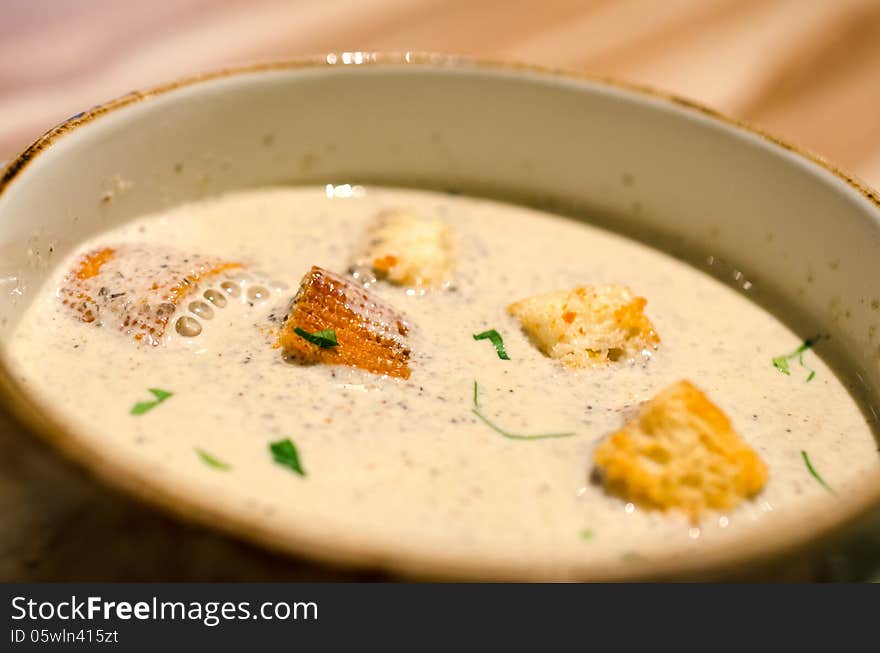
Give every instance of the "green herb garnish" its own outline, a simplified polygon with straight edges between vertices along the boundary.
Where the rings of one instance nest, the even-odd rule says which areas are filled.
[[[322,348],[330,348],[338,346],[338,343],[334,329],[321,330],[314,333],[310,333],[299,327],[294,328],[295,333],[304,339]]]
[[[586,541],[590,541],[594,537],[594,533],[591,529],[587,528],[580,531],[579,536],[581,540]]]
[[[174,394],[171,392],[156,388],[151,388],[147,390],[156,398],[154,400],[136,403],[130,410],[130,415],[139,415],[144,414],[170,397]]]
[[[510,360],[505,350],[503,339],[496,329],[491,329],[478,334],[473,335],[474,340],[489,339],[496,351],[499,358],[503,360]]]
[[[805,464],[809,472],[820,485],[833,495],[837,494],[824,480],[818,473],[812,465],[807,453],[802,450],[801,454]]]
[[[300,462],[298,452],[293,442],[289,439],[285,439],[277,442],[270,443],[269,448],[276,463],[287,467],[296,473],[302,476],[307,476]]]
[[[530,435],[514,434],[503,429],[495,424],[480,412],[478,400],[478,384],[475,379],[473,394],[473,405],[472,412],[475,415],[488,426],[504,437],[516,440],[534,440],[556,438],[569,437],[577,434],[574,432],[569,432],[553,433]]]
[[[196,452],[202,461],[209,466],[219,470],[227,471],[231,469],[231,466],[215,457],[202,449],[196,449]]]
[[[783,374],[790,375],[789,361],[796,358],[798,359],[800,366],[807,370],[809,373],[804,382],[810,382],[815,377],[815,371],[809,367],[804,363],[803,356],[806,351],[811,348],[820,340],[821,336],[817,335],[815,337],[805,340],[796,350],[789,354],[776,357],[772,359],[773,366]]]

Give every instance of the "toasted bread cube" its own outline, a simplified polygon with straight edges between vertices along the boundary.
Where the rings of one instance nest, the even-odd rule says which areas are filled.
[[[607,490],[629,501],[646,507],[664,510],[674,508],[686,512],[695,523],[703,511],[710,509],[724,510],[733,508],[741,501],[758,493],[766,483],[768,475],[767,467],[756,452],[734,431],[727,416],[690,382],[683,380],[669,386],[644,405],[639,414],[618,431],[606,438],[594,452],[594,459]]]
[[[241,263],[225,261],[158,246],[125,244],[114,247],[105,247],[85,255],[66,276],[58,294],[62,303],[82,322],[92,323],[124,333],[137,341],[155,346],[160,344],[165,333],[169,320],[179,306],[199,291],[201,283],[227,271],[244,267]]]
[[[408,364],[410,350],[405,339],[408,332],[408,326],[403,316],[380,299],[352,281],[315,266],[305,276],[293,301],[292,309],[282,329],[278,343],[288,355],[302,362],[346,365],[361,368],[374,373],[407,379],[410,375]],[[297,327],[311,334],[328,330],[335,331],[336,346],[322,347],[309,341],[296,332]]]
[[[415,288],[440,288],[448,286],[452,282],[454,262],[452,237],[448,225],[440,219],[420,217],[413,213],[400,210],[381,211],[369,229],[363,244],[354,260],[353,268],[370,268],[377,278],[394,284]]]
[[[508,312],[518,318],[524,331],[542,352],[572,368],[586,367],[633,359],[656,348],[661,340],[643,311],[647,301],[642,297],[634,296],[629,288],[617,285],[579,286],[569,291],[556,291],[523,299],[508,306]]]

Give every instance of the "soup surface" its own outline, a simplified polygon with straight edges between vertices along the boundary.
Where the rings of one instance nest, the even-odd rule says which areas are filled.
[[[795,351],[803,341],[746,295],[657,250],[577,221],[498,202],[437,193],[373,187],[269,188],[230,194],[139,219],[89,241],[59,267],[18,326],[7,352],[22,383],[81,437],[139,476],[280,538],[330,553],[358,551],[371,560],[475,560],[506,565],[570,570],[619,560],[688,555],[691,551],[756,536],[781,515],[818,507],[833,511],[835,497],[812,476],[801,452],[838,496],[878,467],[876,440],[846,386],[811,349],[790,360],[790,374],[782,374],[771,359]],[[454,234],[457,265],[454,289],[414,293],[381,282],[370,289],[408,317],[411,378],[394,380],[349,367],[294,364],[285,360],[266,333],[270,315],[282,315],[303,274],[314,264],[344,274],[369,220],[380,211],[401,208],[446,221]],[[695,524],[682,514],[645,509],[608,494],[592,479],[592,452],[603,437],[621,427],[642,402],[679,379],[690,379],[727,413],[737,431],[766,461],[770,479],[761,494],[726,513],[707,513]],[[124,244],[153,244],[247,264],[240,295],[205,319],[198,337],[181,337],[170,325],[162,345],[153,347],[73,318],[58,297],[64,275],[86,251]],[[534,294],[597,283],[624,283],[649,301],[645,310],[663,341],[649,360],[574,371],[539,353],[505,309],[509,303]],[[537,440],[506,439],[472,413],[475,380],[484,416],[515,433],[575,432],[571,437]],[[302,474],[274,460],[268,444],[288,438],[295,445]],[[501,360],[490,342],[472,335],[495,328],[503,337],[510,360]],[[131,264],[148,276],[158,272],[159,262],[135,255]],[[151,387],[172,394],[138,415],[132,406],[155,399]],[[264,288],[256,302],[249,288]]]

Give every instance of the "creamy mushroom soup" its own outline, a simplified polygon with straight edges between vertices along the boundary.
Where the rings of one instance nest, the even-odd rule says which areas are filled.
[[[755,534],[780,514],[832,506],[865,475],[877,473],[877,443],[856,400],[812,348],[748,296],[653,248],[577,221],[504,203],[438,193],[373,187],[261,189],[225,195],[150,215],[95,237],[60,265],[19,324],[7,350],[20,382],[54,415],[114,459],[178,493],[306,541],[359,548],[371,559],[391,558],[400,550],[451,560],[469,557],[525,566],[535,561],[564,570],[585,563],[687,552]],[[410,378],[386,377],[353,367],[296,363],[276,347],[275,334],[303,275],[314,265],[345,275],[368,222],[381,210],[402,209],[446,222],[454,241],[455,273],[451,288],[413,290],[379,281],[369,289],[406,317]],[[730,511],[705,513],[696,521],[681,512],[652,510],[606,493],[594,475],[593,450],[661,389],[683,378],[694,382],[729,416],[734,428],[765,462],[769,476],[763,491]],[[549,291],[603,283],[624,284],[648,301],[644,310],[661,338],[658,348],[633,361],[574,370],[540,353],[505,309],[512,301]],[[161,248],[243,265],[199,281],[196,295],[171,310],[163,337],[134,341],[103,321],[80,321],[62,301],[64,279],[85,254],[111,246],[125,252],[127,273],[145,282],[162,275]],[[473,336],[495,329],[510,359],[502,359],[491,341]],[[511,439],[504,434],[559,435],[541,439]]]

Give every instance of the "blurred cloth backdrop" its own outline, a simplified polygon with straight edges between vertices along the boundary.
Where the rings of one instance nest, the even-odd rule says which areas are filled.
[[[880,181],[880,0],[224,0],[0,0],[0,160],[10,158],[52,125],[81,110],[134,89],[217,67],[332,51],[413,50],[450,52],[530,62],[640,82],[698,100],[822,154],[877,187]],[[316,580],[365,578],[362,574],[270,554],[196,526],[183,525],[103,488],[31,438],[21,438],[5,416],[0,416],[0,580]],[[860,558],[876,561],[876,538],[862,538],[863,552],[829,553],[823,567],[785,568],[772,576],[793,579],[862,577]]]
[[[131,90],[208,69],[249,62],[345,50],[429,50],[525,61],[640,82],[700,101],[818,153],[876,186],[880,181],[880,0],[150,0],[0,0],[0,159],[9,158],[48,128],[78,111]]]

